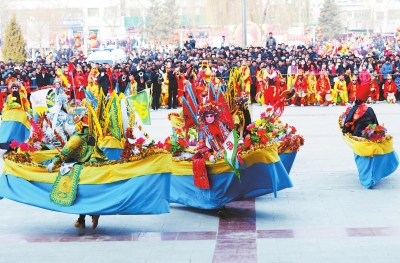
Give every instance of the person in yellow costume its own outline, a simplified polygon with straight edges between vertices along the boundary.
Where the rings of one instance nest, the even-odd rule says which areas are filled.
[[[266,86],[268,73],[265,67],[265,63],[261,63],[260,68],[260,70],[258,70],[256,76],[258,84],[257,85],[256,101],[261,105],[264,105],[265,102],[264,97],[264,93]]]
[[[211,80],[211,71],[208,64],[208,62],[205,66],[203,61],[201,65],[201,69],[199,73],[198,85],[197,86],[196,93],[198,101],[203,103],[203,101],[207,95],[208,93],[208,87],[209,83]]]
[[[160,71],[161,75],[162,73],[163,79],[165,81],[163,81],[161,89],[161,106],[165,106],[164,107],[168,105],[168,96],[169,80],[167,75],[168,69],[166,66],[165,72],[162,68]]]
[[[306,104],[314,106],[314,105],[316,101],[315,97],[316,95],[316,87],[317,79],[314,72],[312,71],[311,71],[308,77],[308,84],[306,100]]]
[[[87,91],[89,92],[90,91],[97,99],[99,95],[99,88],[97,82],[97,77],[99,74],[99,73],[97,69],[98,68],[92,67],[90,72],[88,76],[88,85],[86,88]]]
[[[251,80],[251,73],[246,61],[243,61],[242,63],[241,70],[243,85],[242,89],[246,94],[250,94]]]
[[[339,103],[343,106],[345,106],[348,101],[348,95],[346,83],[343,75],[340,75],[334,85],[334,89],[332,93],[333,97],[333,102],[337,104]]]
[[[291,72],[291,75],[289,75],[287,81],[287,86],[289,90],[292,86],[293,86],[297,79],[297,76],[295,72]]]

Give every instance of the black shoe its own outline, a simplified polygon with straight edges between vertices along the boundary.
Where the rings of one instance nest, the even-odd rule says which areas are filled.
[[[169,107],[166,109],[171,109],[171,107]]]

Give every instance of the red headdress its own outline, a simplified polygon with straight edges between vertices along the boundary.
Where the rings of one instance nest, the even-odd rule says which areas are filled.
[[[368,84],[363,84],[357,89],[356,94],[356,98],[361,101],[367,101],[367,100],[369,96],[371,91],[370,90],[370,85]]]

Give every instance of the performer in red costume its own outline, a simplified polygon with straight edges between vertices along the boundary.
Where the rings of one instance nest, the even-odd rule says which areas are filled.
[[[360,86],[359,82],[357,77],[353,77],[351,82],[349,83],[348,88],[349,96],[349,100],[350,102],[354,102],[356,99],[356,92],[357,90]]]
[[[297,98],[299,98],[301,107],[304,107],[305,103],[306,94],[308,85],[307,81],[303,74],[303,70],[299,70],[299,74],[294,85],[295,88],[297,92],[293,99],[292,98],[291,106],[295,106]]]
[[[85,74],[83,73],[82,68],[79,64],[76,69],[76,73],[74,79],[74,84],[76,99],[79,100],[83,100],[85,97],[84,89],[86,88],[87,84],[87,78]]]
[[[181,107],[182,105],[182,96],[184,96],[184,91],[185,93],[184,86],[185,78],[184,74],[180,72],[180,70],[179,69],[175,76],[177,80],[178,86],[178,100],[177,98],[178,106]]]
[[[331,88],[327,73],[326,71],[320,71],[320,76],[317,81],[316,88],[318,100],[321,107],[325,105],[326,104],[330,106],[332,106],[332,95]],[[327,97],[327,94],[331,94],[329,95]]]
[[[279,81],[276,82],[276,90],[274,98],[274,104],[281,100],[281,96],[280,98],[281,92],[288,90],[287,89],[286,79],[280,76]]]
[[[397,88],[395,83],[396,82],[392,81],[392,77],[389,73],[387,76],[387,79],[384,85],[384,97],[388,102],[393,104],[396,102],[396,98],[395,96],[397,92]]]
[[[379,99],[380,89],[378,84],[375,78],[375,76],[371,76],[370,88],[371,92],[370,95],[370,99],[369,103],[375,103],[379,104]]]
[[[265,105],[269,105],[273,106],[274,104],[274,94],[276,91],[276,82],[275,80],[277,79],[278,75],[275,69],[275,65],[271,65],[271,67],[268,71],[267,69],[267,75],[266,80],[267,82],[264,94],[264,97]]]

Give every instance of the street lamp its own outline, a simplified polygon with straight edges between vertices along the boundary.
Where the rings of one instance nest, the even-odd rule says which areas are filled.
[[[246,0],[242,0],[242,24],[243,40],[243,46],[244,48],[247,44],[247,30],[246,13]]]

